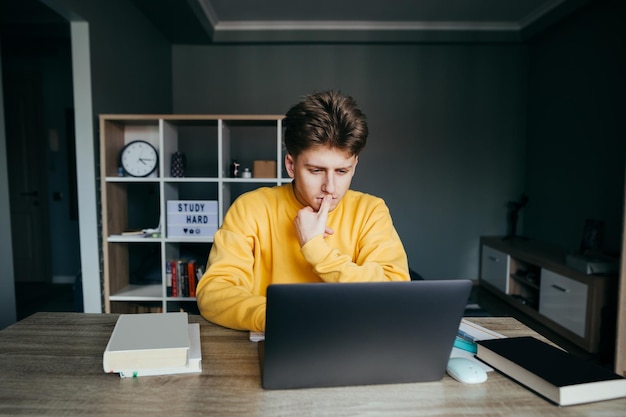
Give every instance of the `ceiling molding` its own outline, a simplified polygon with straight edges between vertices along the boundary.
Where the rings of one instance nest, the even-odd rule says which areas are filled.
[[[228,2],[230,8],[227,19],[221,19],[216,7],[225,7],[220,3],[213,4],[213,0],[186,0],[187,5],[193,12],[197,22],[188,22],[189,26],[194,24],[205,33],[209,43],[296,43],[365,42],[369,43],[384,42],[398,43],[415,42],[523,42],[591,0],[547,0],[538,3],[539,7],[529,13],[523,10],[518,10],[519,16],[503,13],[498,14],[512,20],[500,21],[479,21],[477,18],[498,15],[495,11],[481,10],[485,13],[465,13],[467,20],[425,20],[406,20],[402,21],[390,20],[361,20],[307,20],[305,15],[302,19],[292,13],[282,13],[280,8],[271,13],[266,9],[259,15],[259,19],[236,19],[236,15],[247,16],[254,15],[254,11],[236,8],[245,6],[245,2],[239,6]],[[190,43],[190,39],[174,29],[186,22],[175,22],[170,18],[169,35],[172,42]],[[132,0],[151,10],[154,7],[150,0]],[[446,16],[444,5],[437,4],[438,13],[431,13],[431,16]],[[165,0],[166,8],[179,7],[178,0]],[[275,18],[270,20],[263,17],[282,15],[291,17],[284,20]],[[333,16],[331,9],[315,15]],[[191,43],[203,43],[202,39],[191,39]],[[343,12],[336,16],[346,16],[344,4]],[[457,9],[454,16],[461,16]],[[270,1],[265,7],[273,7]]]
[[[520,42],[520,25],[512,23],[440,22],[388,22],[352,21],[223,21],[214,26],[212,35],[214,43],[242,43],[301,42],[365,42],[369,43],[384,42],[410,43],[415,42]]]
[[[517,31],[521,29],[520,24],[505,22],[490,22],[486,23],[466,22],[426,22],[408,21],[404,22],[362,21],[224,21],[217,23],[214,27],[216,31],[263,31],[292,31],[297,30],[308,31],[312,30],[349,31],[355,30],[366,31],[421,31],[425,30],[444,31]]]

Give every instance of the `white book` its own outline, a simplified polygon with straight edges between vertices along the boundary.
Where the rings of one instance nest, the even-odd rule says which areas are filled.
[[[197,373],[201,373],[202,369],[202,361],[200,337],[200,325],[197,323],[188,324],[188,330],[190,343],[189,360],[187,365],[182,367],[166,368],[159,368],[136,370],[128,370],[120,371],[121,378],[148,376]]]
[[[132,369],[136,370],[162,368],[182,367],[187,365],[190,346],[188,330],[188,313],[150,313],[148,314],[123,314],[119,317],[103,355],[103,365],[104,371],[109,373]]]

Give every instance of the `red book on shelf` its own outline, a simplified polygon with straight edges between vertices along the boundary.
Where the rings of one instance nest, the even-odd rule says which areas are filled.
[[[195,265],[195,260],[191,260],[187,262],[188,272],[188,281],[189,297],[195,297],[196,282]]]
[[[177,262],[174,260],[170,260],[172,261],[168,261],[171,263],[172,279],[172,297],[177,297],[178,295],[178,273]]]

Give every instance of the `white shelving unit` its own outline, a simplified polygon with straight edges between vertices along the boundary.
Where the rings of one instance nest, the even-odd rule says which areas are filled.
[[[132,312],[177,311],[181,309],[195,309],[195,297],[173,297],[167,295],[165,262],[171,259],[194,258],[199,265],[205,266],[213,237],[167,237],[166,205],[170,200],[218,200],[218,226],[222,223],[224,216],[232,202],[244,192],[263,186],[275,186],[292,181],[284,171],[282,115],[100,115],[101,210],[103,266],[103,293],[105,312],[127,313]],[[134,140],[147,140],[158,150],[159,160],[157,172],[145,178],[118,176],[119,153],[123,146]],[[253,160],[271,160],[276,162],[276,176],[269,178],[231,178],[230,169],[233,158],[239,160],[241,170],[246,167],[253,169]],[[170,176],[171,156],[176,150],[186,155],[185,177]],[[122,235],[124,231],[154,228],[160,225],[160,235],[148,237]]]

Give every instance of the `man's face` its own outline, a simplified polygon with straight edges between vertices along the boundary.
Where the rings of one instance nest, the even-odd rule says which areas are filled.
[[[285,165],[289,176],[295,180],[294,189],[295,195],[299,202],[305,206],[310,206],[313,210],[318,211],[323,198],[327,195],[332,195],[330,211],[336,207],[349,188],[358,162],[358,157],[347,152],[333,148],[322,146],[317,146],[304,151],[297,157],[287,154],[285,160]]]

